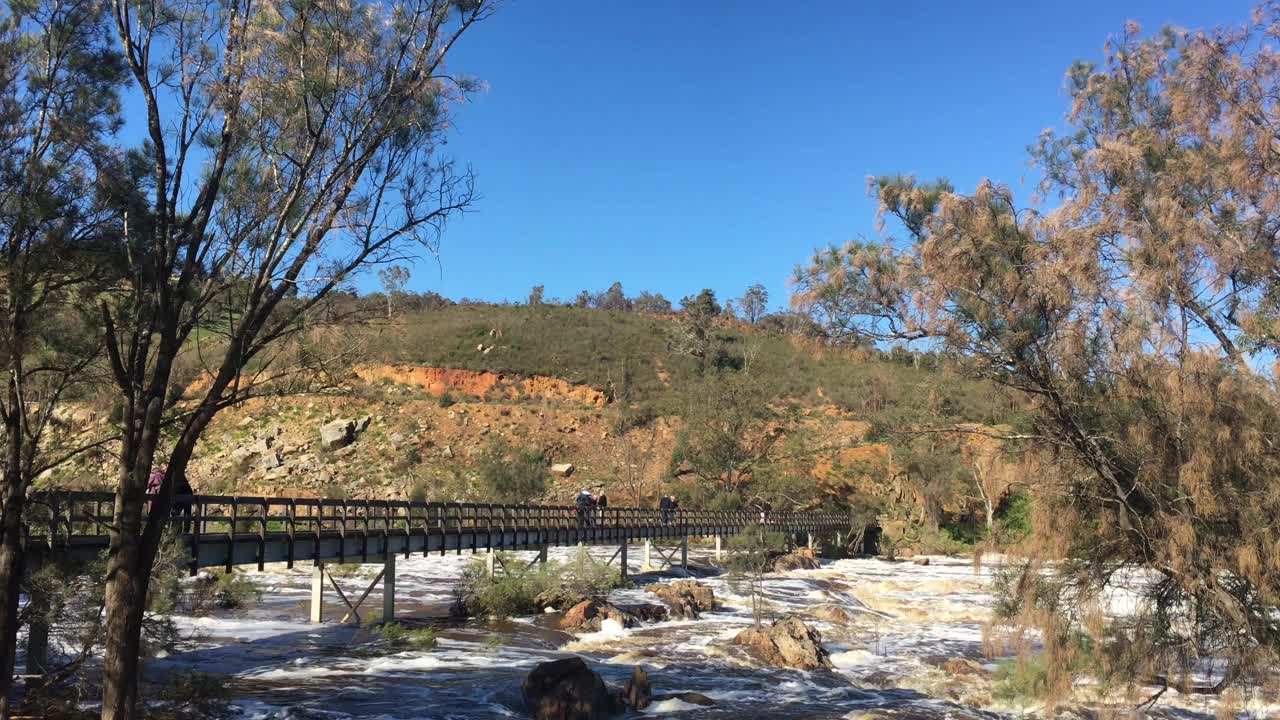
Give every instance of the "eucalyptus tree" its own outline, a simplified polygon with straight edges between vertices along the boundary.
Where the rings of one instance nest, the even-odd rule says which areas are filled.
[[[175,493],[202,432],[220,409],[276,388],[290,370],[281,364],[282,353],[303,343],[302,330],[333,316],[322,311],[326,298],[369,267],[436,249],[446,222],[474,201],[472,177],[441,153],[454,107],[478,86],[445,66],[459,38],[493,11],[488,0],[318,0],[304,3],[279,0],[114,0],[111,5],[119,45],[144,116],[145,144],[129,157],[133,180],[122,241],[131,265],[119,291],[100,305],[109,362],[124,421],[109,553],[102,718],[135,718],[140,630],[151,567]],[[154,466],[164,471],[158,495],[147,496],[147,479]],[[184,390],[183,366],[201,379]],[[296,355],[317,356],[323,347],[303,347]]]
[[[1046,132],[1032,149],[1043,178],[1041,207],[1019,207],[1008,188],[986,180],[971,194],[956,193],[949,184],[885,176],[870,183],[881,210],[905,236],[822,251],[796,274],[798,304],[815,309],[839,338],[927,342],[950,353],[961,367],[1024,393],[1036,410],[1034,428],[1014,441],[1058,468],[1034,477],[1045,552],[1067,560],[1058,567],[1068,611],[1078,619],[1118,574],[1137,571],[1153,578],[1143,589],[1148,613],[1120,662],[1133,677],[1187,671],[1206,655],[1230,658],[1222,688],[1248,669],[1275,667],[1280,652],[1280,534],[1274,520],[1280,512],[1280,401],[1267,363],[1280,348],[1280,157],[1280,8],[1267,4],[1245,25],[1198,32],[1169,29],[1145,39],[1133,24],[1110,43],[1103,65],[1078,63],[1066,75],[1072,102],[1065,133]]]

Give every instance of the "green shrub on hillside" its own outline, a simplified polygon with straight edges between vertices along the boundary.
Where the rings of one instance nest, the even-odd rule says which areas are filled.
[[[477,468],[483,497],[493,502],[510,503],[522,503],[531,501],[544,493],[546,484],[547,462],[541,452],[531,449],[514,449],[504,440],[500,438],[491,441],[479,458]]]

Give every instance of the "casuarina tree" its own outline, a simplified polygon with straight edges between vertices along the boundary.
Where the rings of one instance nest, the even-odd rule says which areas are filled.
[[[119,201],[128,209],[122,239],[130,264],[125,281],[101,306],[109,359],[124,421],[109,547],[102,718],[136,717],[139,636],[151,567],[177,484],[203,431],[222,408],[269,389],[281,346],[327,315],[318,311],[328,296],[369,266],[434,249],[447,220],[473,202],[472,180],[439,153],[452,107],[477,85],[444,65],[463,33],[492,12],[486,0],[320,1],[316,2],[167,0],[152,2],[116,0],[110,5],[135,94],[144,115],[145,144],[126,159],[135,191]],[[175,369],[182,353],[190,350],[201,380],[185,397]],[[166,468],[158,494],[146,495],[147,477],[156,466]]]
[[[1170,29],[1144,39],[1133,24],[1109,44],[1104,65],[1076,64],[1066,76],[1072,103],[1065,133],[1046,132],[1032,150],[1042,178],[1043,206],[1020,207],[1007,187],[987,181],[970,194],[956,193],[948,183],[924,183],[902,177],[877,178],[869,185],[883,213],[903,234],[878,245],[857,243],[821,252],[797,273],[797,302],[817,311],[835,336],[925,342],[944,350],[964,369],[1025,393],[1035,409],[1034,428],[1013,441],[1057,469],[1034,477],[1044,552],[1066,560],[1057,566],[1063,604],[1077,619],[1118,574],[1137,572],[1146,578],[1141,629],[1110,640],[1109,648],[1132,645],[1124,655],[1131,676],[1188,672],[1206,655],[1229,660],[1221,689],[1252,669],[1274,668],[1280,657],[1280,489],[1279,402],[1268,363],[1280,348],[1280,155],[1275,129],[1280,118],[1280,8],[1267,4],[1245,25],[1200,32]]]

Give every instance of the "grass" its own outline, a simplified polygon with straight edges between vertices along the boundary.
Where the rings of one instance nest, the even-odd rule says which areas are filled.
[[[552,376],[606,390],[618,387],[627,364],[630,395],[642,413],[679,414],[688,407],[687,389],[697,384],[698,372],[696,360],[675,350],[671,339],[676,324],[662,316],[557,306],[460,305],[406,316],[396,332],[366,328],[366,358],[373,361]],[[935,361],[927,357],[918,368],[909,354],[871,351],[816,350],[791,337],[725,326],[717,330],[720,341],[731,355],[749,358],[756,376],[769,379],[774,396],[832,403],[883,426],[892,426],[930,409],[946,416],[976,422],[1021,424],[1021,408],[991,386],[935,367]],[[496,346],[487,354],[475,350],[480,345]]]

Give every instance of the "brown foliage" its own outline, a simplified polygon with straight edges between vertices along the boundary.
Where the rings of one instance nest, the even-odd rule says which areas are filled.
[[[1075,65],[1067,76],[1073,101],[1067,133],[1043,135],[1033,154],[1043,176],[1042,194],[1058,202],[1051,209],[1019,209],[1009,189],[986,180],[970,195],[955,193],[949,184],[894,177],[871,181],[883,215],[905,230],[906,238],[826,250],[797,272],[797,300],[847,337],[931,342],[957,358],[962,368],[1026,393],[1036,410],[1034,431],[1010,439],[1057,470],[1034,478],[1047,542],[1071,560],[1057,571],[1081,607],[1098,596],[1117,574],[1137,568],[1147,574],[1145,646],[1185,662],[1208,653],[1235,659],[1228,681],[1248,664],[1273,662],[1280,651],[1280,533],[1273,520],[1280,512],[1279,399],[1271,375],[1258,369],[1278,348],[1280,152],[1274,129],[1280,118],[1280,7],[1267,4],[1243,27],[1200,32],[1169,30],[1144,40],[1132,24],[1109,46],[1105,66]]]

